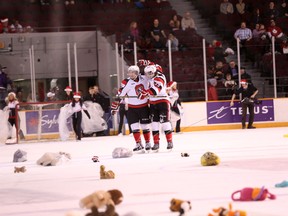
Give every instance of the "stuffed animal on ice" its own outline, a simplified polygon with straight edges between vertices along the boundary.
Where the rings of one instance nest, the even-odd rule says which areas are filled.
[[[105,171],[105,167],[106,166],[102,165],[100,167],[100,179],[114,179],[115,177],[115,173],[111,170]]]
[[[219,164],[220,162],[220,158],[215,154],[211,152],[206,152],[203,156],[202,154],[201,161],[201,165],[204,166],[214,166]]]
[[[71,160],[71,156],[70,154],[65,152],[61,152],[57,153],[47,152],[42,157],[37,160],[37,164],[39,165],[46,166],[54,166],[59,165],[65,162],[67,162]]]
[[[178,212],[180,213],[179,216],[186,216],[188,212],[192,209],[191,202],[189,201],[185,201],[178,199],[173,198],[170,202],[170,210],[173,212]]]
[[[125,158],[130,157],[134,154],[133,153],[130,149],[121,147],[118,147],[114,149],[112,153],[112,157],[115,158]]]
[[[94,216],[98,215],[113,216],[118,216],[118,215],[115,210],[115,205],[116,205],[120,204],[123,200],[123,195],[121,191],[116,189],[105,191],[100,190],[93,193],[85,197],[80,200],[80,207],[83,208],[91,209],[91,213],[86,214],[86,216]],[[100,210],[102,208],[106,208],[105,211],[99,212],[99,208]]]
[[[232,210],[232,206],[230,202],[229,207],[229,209],[223,208],[225,207],[220,207],[216,209],[213,209],[213,214],[209,213],[208,216],[245,216],[247,215],[245,211],[239,210]]]
[[[24,166],[20,167],[14,167],[14,173],[21,173],[19,172],[25,173],[26,171],[26,167]]]
[[[266,199],[267,198],[274,200],[276,197],[275,195],[270,193],[265,187],[257,188],[253,188],[247,187],[240,190],[238,190],[233,193],[232,193],[231,197],[233,201],[261,201]]]

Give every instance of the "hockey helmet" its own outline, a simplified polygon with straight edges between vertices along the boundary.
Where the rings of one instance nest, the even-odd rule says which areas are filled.
[[[145,74],[148,78],[153,78],[154,77],[157,70],[155,65],[149,65],[147,66],[146,66],[144,70]]]
[[[134,79],[139,75],[140,71],[139,67],[137,65],[133,65],[128,68],[128,72],[127,75],[132,79]]]
[[[162,67],[160,65],[156,64],[155,64],[157,71],[163,73]]]

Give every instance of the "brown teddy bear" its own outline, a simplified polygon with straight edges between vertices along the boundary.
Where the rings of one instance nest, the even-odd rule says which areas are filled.
[[[105,167],[106,166],[102,165],[100,167],[100,179],[114,179],[115,177],[115,173],[112,171],[111,170],[105,171]]]
[[[185,201],[178,199],[173,198],[170,202],[170,210],[173,212],[178,212],[180,213],[179,216],[186,216],[191,209],[192,209],[191,202],[189,201]]]
[[[14,173],[21,173],[19,172],[25,173],[26,171],[26,167],[24,166],[20,167],[14,167]]]
[[[123,199],[123,195],[121,191],[116,189],[112,189],[114,190],[104,191],[97,191],[85,197],[80,200],[80,207],[84,208],[91,209],[91,213],[89,213],[85,216],[103,215],[108,216],[115,216],[119,215],[115,212],[115,205],[117,205],[121,203]],[[98,209],[103,207],[107,207],[106,208],[105,212],[99,212]]]

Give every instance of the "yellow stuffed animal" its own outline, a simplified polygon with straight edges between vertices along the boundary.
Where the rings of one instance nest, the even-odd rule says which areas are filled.
[[[105,171],[105,167],[106,166],[102,165],[100,167],[100,179],[114,179],[115,177],[115,173],[112,171],[111,170]]]
[[[201,161],[201,165],[204,166],[214,166],[219,164],[220,162],[220,158],[215,154],[211,152],[206,152],[203,156],[202,154]]]
[[[123,200],[123,195],[121,191],[116,189],[112,189],[114,190],[104,191],[100,190],[93,193],[85,197],[80,200],[80,207],[84,208],[91,209],[93,213],[98,214],[102,213],[101,215],[109,216],[113,216],[118,215],[115,211],[115,205],[116,205],[120,204]],[[98,209],[103,207],[107,207],[106,208],[105,212],[98,212]]]
[[[245,216],[247,215],[245,211],[239,210],[232,210],[232,205],[230,202],[229,207],[229,209],[227,209],[223,207],[217,208],[218,209],[213,209],[214,214],[209,213],[208,216]]]
[[[190,201],[185,201],[178,199],[173,198],[170,202],[170,210],[173,212],[177,212],[181,213],[178,215],[182,216],[186,216],[187,214],[192,208]]]

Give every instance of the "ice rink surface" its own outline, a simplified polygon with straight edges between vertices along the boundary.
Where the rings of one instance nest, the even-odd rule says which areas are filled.
[[[192,209],[188,215],[195,216],[207,216],[213,208],[226,207],[231,202],[234,209],[245,210],[249,216],[287,216],[288,187],[276,189],[275,184],[288,179],[288,138],[284,138],[284,134],[288,134],[288,128],[260,128],[253,130],[231,130],[190,132],[174,135],[174,150],[167,154],[165,137],[161,135],[160,153],[134,154],[131,158],[112,159],[112,151],[117,147],[134,148],[134,142],[133,137],[127,136],[120,137],[116,136],[103,137],[83,138],[81,142],[77,141],[29,143],[13,145],[0,145],[0,216],[63,216],[70,211],[80,211],[84,214],[88,211],[79,207],[79,200],[94,191],[101,190],[119,189],[123,192],[124,200],[116,209],[120,216],[131,215],[143,216],[180,215],[169,210],[170,200],[174,198],[191,201]],[[261,187],[266,186],[269,191],[277,196],[276,200],[272,200],[245,202],[232,202],[231,195],[234,191],[247,187]],[[73,159],[69,162],[58,166],[42,167],[35,163],[45,152],[58,152],[63,151],[70,153]],[[201,156],[208,151],[216,153],[222,161],[219,166],[205,167],[201,166],[200,161]],[[116,173],[116,179],[100,180],[99,168],[102,164]],[[18,148],[27,152],[28,161],[20,163],[13,163],[13,154]],[[28,169],[25,173],[14,173],[14,166],[24,166]],[[91,159],[96,154],[99,158],[100,163],[94,163]],[[182,152],[190,153],[190,157],[181,157]]]

